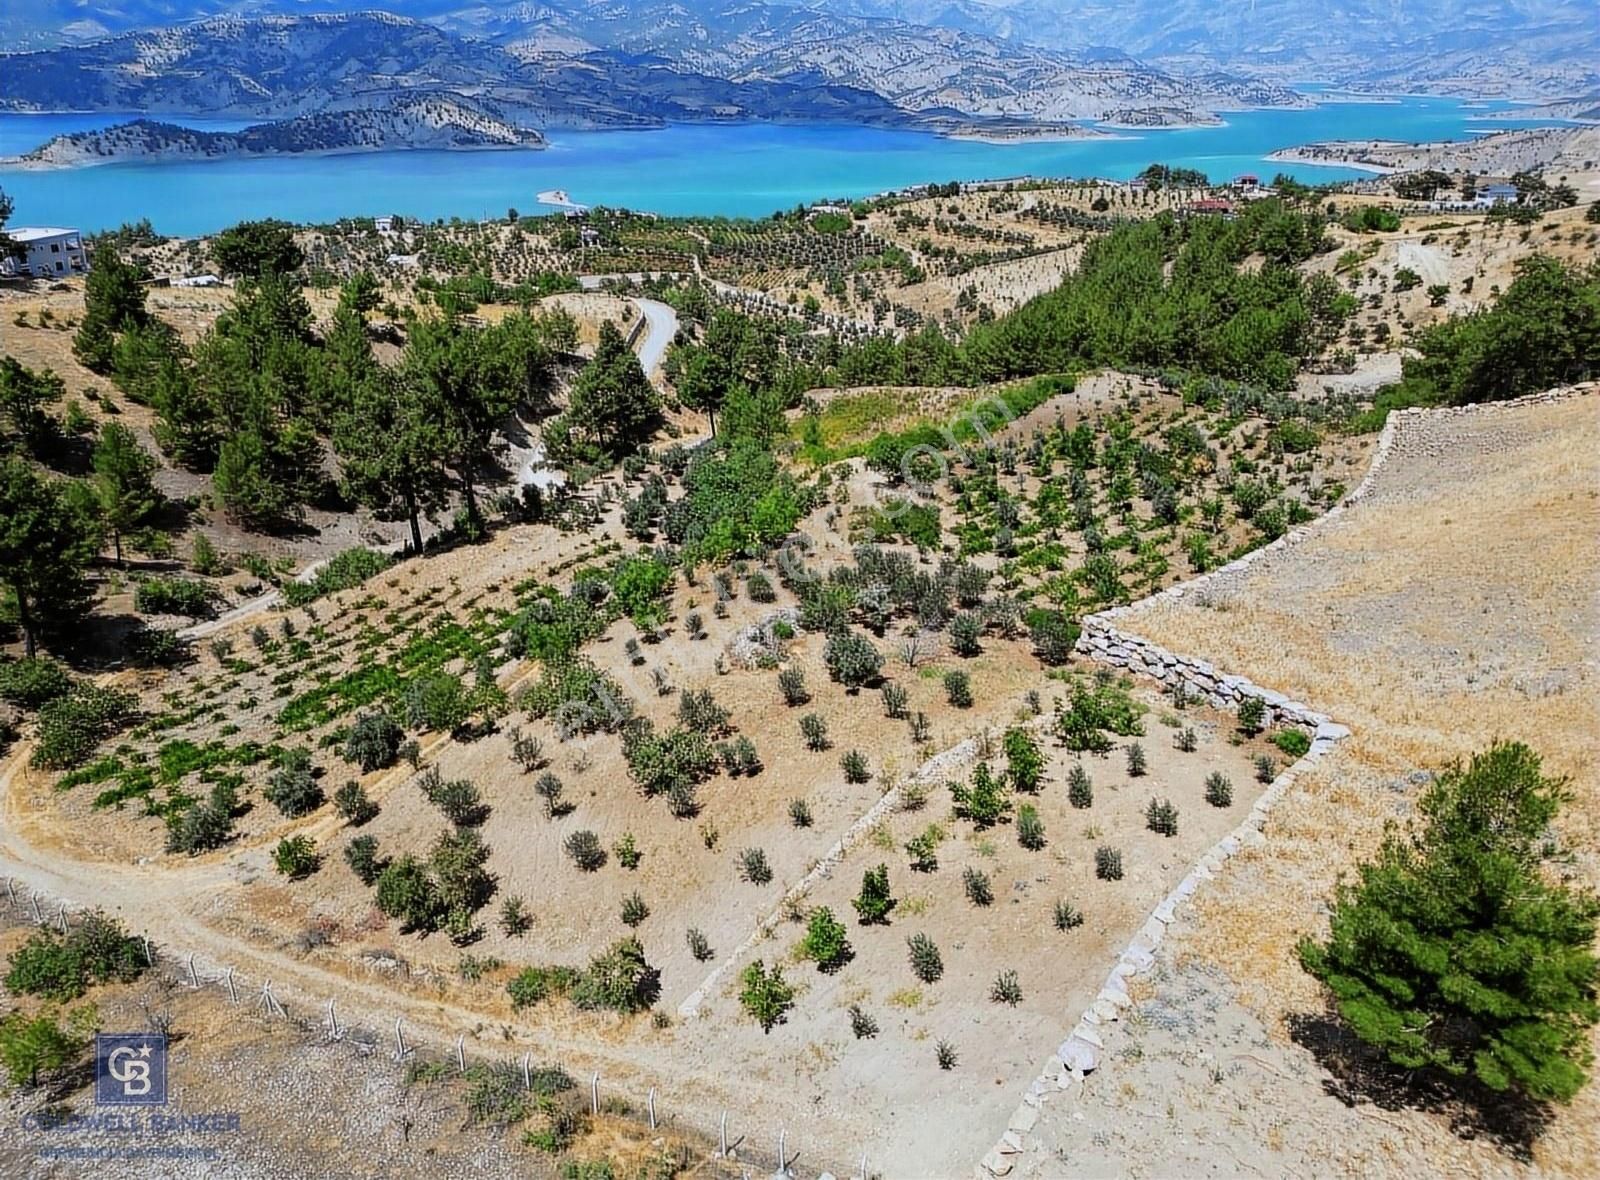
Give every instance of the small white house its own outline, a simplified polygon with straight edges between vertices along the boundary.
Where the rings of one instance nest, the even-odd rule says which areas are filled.
[[[19,227],[5,232],[25,250],[21,259],[13,256],[0,257],[0,276],[44,278],[82,274],[88,271],[88,261],[79,230],[57,227]]]
[[[1488,185],[1479,190],[1479,197],[1482,202],[1489,205],[1500,203],[1513,204],[1517,202],[1520,194],[1516,185],[1505,183]]]

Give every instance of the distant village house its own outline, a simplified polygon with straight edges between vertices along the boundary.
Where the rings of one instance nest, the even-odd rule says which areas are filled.
[[[23,250],[21,257],[9,256],[0,258],[0,276],[43,278],[85,273],[90,268],[79,230],[56,227],[20,227],[6,232]]]

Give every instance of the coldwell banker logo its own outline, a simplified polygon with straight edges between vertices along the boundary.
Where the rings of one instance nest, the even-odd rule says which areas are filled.
[[[167,1103],[167,1043],[164,1035],[143,1033],[97,1034],[96,1041],[96,1074],[95,1103],[101,1106],[155,1106]]]

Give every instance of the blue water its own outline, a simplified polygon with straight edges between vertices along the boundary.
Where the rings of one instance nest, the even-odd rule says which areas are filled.
[[[119,165],[46,172],[0,168],[0,187],[16,201],[13,224],[67,224],[91,231],[148,216],[159,231],[182,236],[212,231],[242,219],[269,215],[296,221],[330,221],[342,216],[397,214],[423,218],[503,216],[508,208],[538,213],[537,192],[560,187],[576,201],[674,214],[756,216],[822,198],[863,196],[916,183],[1029,175],[1126,179],[1153,161],[1202,169],[1218,181],[1246,171],[1269,176],[1282,170],[1308,181],[1344,180],[1360,174],[1342,168],[1276,165],[1263,158],[1276,149],[1325,139],[1457,139],[1528,122],[1474,122],[1471,116],[1508,108],[1506,104],[1409,97],[1385,102],[1328,101],[1308,110],[1269,110],[1229,113],[1223,127],[1123,132],[1115,139],[984,144],[921,133],[845,126],[685,125],[650,131],[556,132],[547,151],[400,152],[154,165]],[[125,115],[0,115],[0,156],[22,153],[58,133],[107,126]],[[183,119],[185,125],[221,129],[239,127],[238,121]]]

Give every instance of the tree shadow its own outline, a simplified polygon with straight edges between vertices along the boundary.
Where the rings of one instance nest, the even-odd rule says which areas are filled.
[[[1534,1145],[1553,1119],[1552,1105],[1508,1092],[1497,1092],[1468,1079],[1455,1079],[1433,1070],[1410,1071],[1394,1065],[1352,1034],[1335,1013],[1294,1013],[1287,1021],[1292,1041],[1309,1051],[1330,1076],[1323,1080],[1323,1091],[1352,1109],[1366,1102],[1384,1111],[1414,1111],[1447,1119],[1452,1133],[1465,1140],[1482,1139],[1519,1162],[1531,1162]]]

